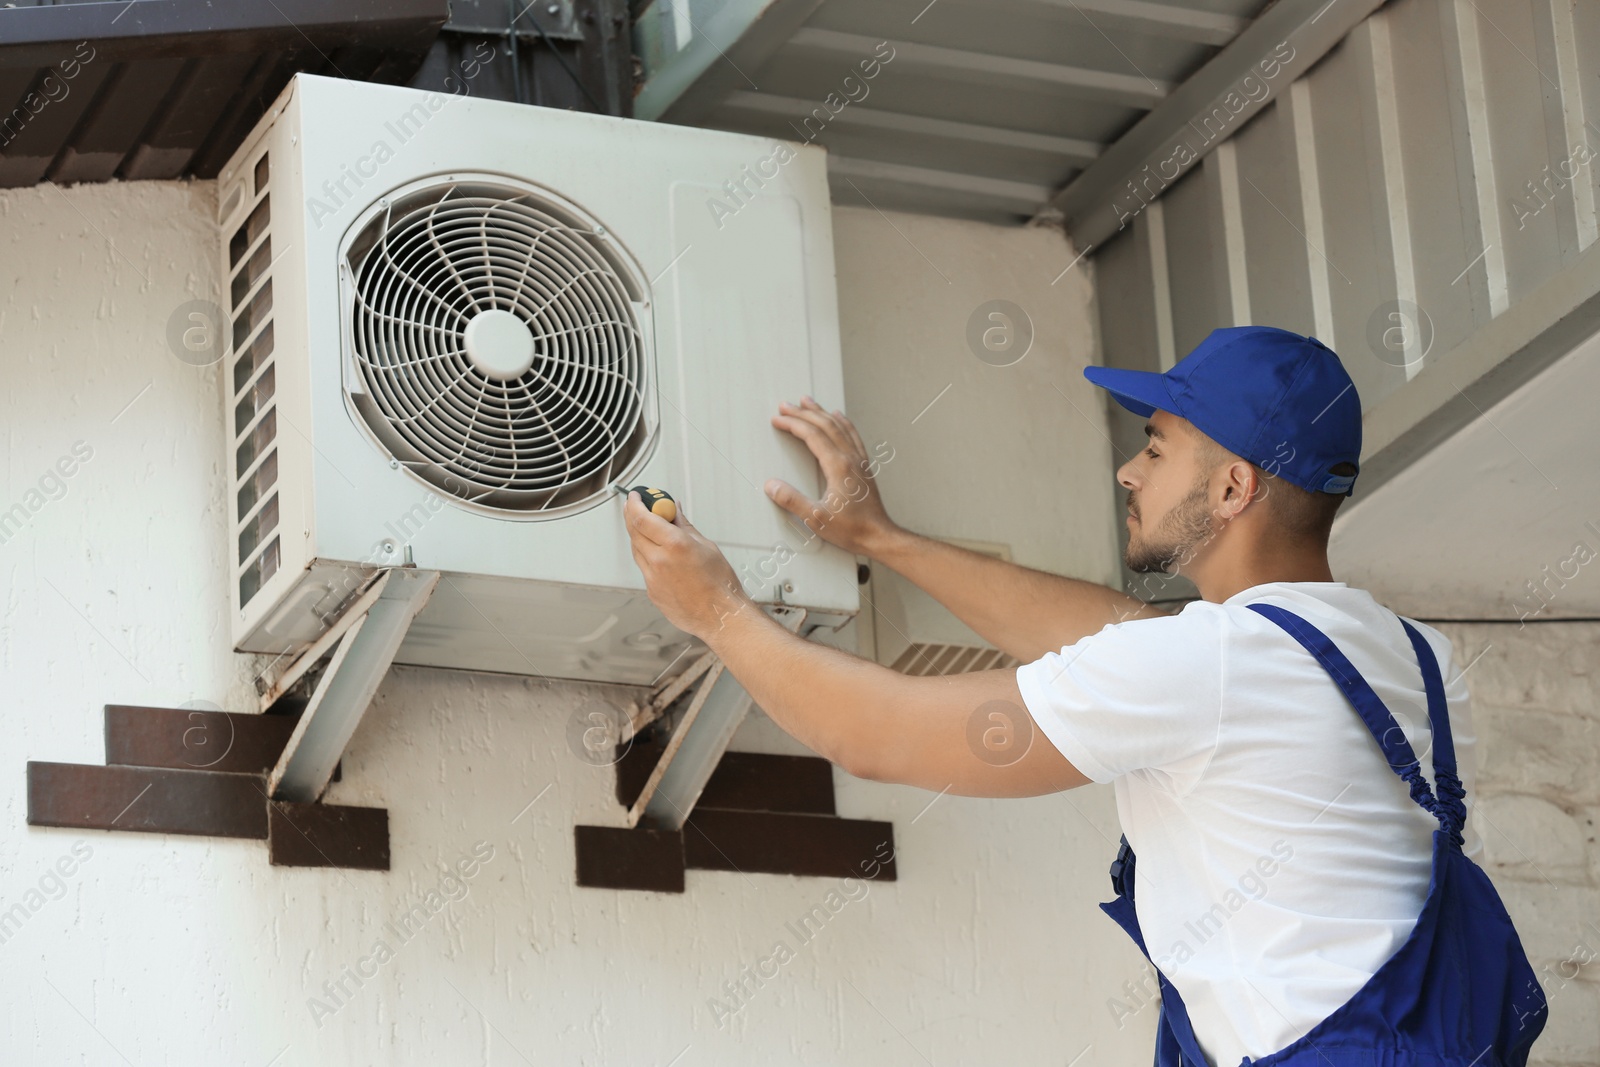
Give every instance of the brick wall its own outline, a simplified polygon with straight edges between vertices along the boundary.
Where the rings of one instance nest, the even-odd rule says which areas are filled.
[[[1434,624],[1452,639],[1459,662],[1466,665],[1476,733],[1478,786],[1473,819],[1484,844],[1482,862],[1501,893],[1550,1002],[1550,1020],[1529,1061],[1538,1067],[1589,1067],[1600,1062],[1600,846],[1596,846],[1600,800],[1600,622],[1547,622],[1532,624]]]

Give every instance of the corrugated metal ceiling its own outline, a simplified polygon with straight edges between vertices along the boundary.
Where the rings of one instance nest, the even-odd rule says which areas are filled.
[[[1265,0],[1186,0],[1180,3],[1107,0],[657,0],[639,14],[635,40],[648,78],[635,107],[638,116],[824,144],[830,151],[835,200],[1009,223],[1036,216],[1072,179],[1270,6]]]

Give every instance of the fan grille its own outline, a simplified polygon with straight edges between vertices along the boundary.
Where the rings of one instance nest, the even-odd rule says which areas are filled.
[[[593,506],[643,459],[653,436],[647,354],[637,309],[645,302],[646,283],[595,222],[548,193],[481,180],[432,182],[382,201],[348,247],[350,344],[357,381],[347,392],[357,412],[388,455],[426,482],[477,508],[528,518],[553,517]]]

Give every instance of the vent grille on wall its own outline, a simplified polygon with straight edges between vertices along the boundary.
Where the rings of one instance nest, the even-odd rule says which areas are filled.
[[[478,178],[443,182],[431,178],[381,200],[363,224],[358,222],[345,254],[349,360],[346,387],[352,405],[385,453],[423,481],[474,508],[520,518],[549,518],[581,511],[609,498],[611,484],[643,464],[653,437],[647,346],[640,325],[648,285],[600,224],[552,193]]]
[[[1022,662],[983,642],[982,637],[963,624],[925,592],[885,567],[870,567],[867,588],[874,606],[870,637],[871,657],[893,669],[912,676],[939,676],[1016,667]],[[944,536],[944,542],[1004,561],[1013,561],[1009,544]]]
[[[892,669],[908,675],[921,676],[940,676],[979,671],[1012,668],[1020,665],[1021,661],[994,648],[978,646],[926,643],[914,643],[906,648],[892,665]]]
[[[240,605],[246,604],[277,571],[281,560],[278,532],[279,507],[276,489],[278,473],[276,387],[273,320],[271,214],[268,155],[264,152],[252,167],[250,183],[255,206],[229,240],[230,374],[233,416],[236,500],[235,527]],[[240,184],[229,197],[229,204],[240,192]]]

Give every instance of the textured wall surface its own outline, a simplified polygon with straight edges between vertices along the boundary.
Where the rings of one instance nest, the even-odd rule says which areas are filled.
[[[1440,624],[1466,668],[1478,741],[1478,792],[1473,818],[1484,843],[1484,866],[1500,891],[1549,1000],[1550,1021],[1529,1062],[1544,1067],[1579,1067],[1600,1063],[1600,848],[1596,845],[1600,803],[1600,622],[1550,622],[1527,624]]]
[[[26,519],[0,542],[0,709],[7,735],[0,771],[0,913],[19,915],[0,940],[0,1039],[7,1063],[329,1065],[389,1062],[619,1064],[1123,1064],[1147,1060],[1155,1013],[1112,998],[1141,972],[1136,951],[1098,910],[1117,833],[1109,793],[1097,788],[1031,801],[975,801],[856,781],[836,772],[840,813],[894,821],[900,882],[852,887],[835,880],[690,871],[685,895],[580,890],[573,885],[572,825],[621,822],[609,771],[591,768],[570,750],[567,724],[586,701],[620,698],[614,689],[410,668],[392,671],[352,743],[330,801],[388,807],[394,869],[385,874],[270,868],[261,843],[26,827],[24,761],[102,762],[102,704],[250,706],[253,661],[228,651],[223,423],[215,371],[174,358],[167,321],[185,301],[217,297],[211,186],[152,182],[0,193],[1,508],[23,505]],[[1042,277],[1038,294],[1068,293],[1049,318],[1086,345],[1089,297],[1077,272],[1048,287],[1067,262],[1051,234],[918,220],[912,238],[950,277],[910,275],[917,254],[876,213],[841,211],[837,223],[848,378],[868,414],[891,389],[865,386],[899,342],[933,343],[925,323],[956,307],[954,351],[971,308],[992,295],[983,279],[1001,263]],[[1031,562],[1111,576],[1111,536],[1086,517],[1112,508],[1103,455],[1084,462],[1087,503],[1070,515],[1071,490],[1051,505],[1071,528],[1071,561],[1040,539],[1018,547]],[[936,462],[911,444],[884,476],[891,503],[915,526],[914,476]],[[992,380],[946,425],[924,416],[948,449],[1007,398]],[[816,936],[801,942],[789,925],[833,893],[843,902]],[[739,735],[740,749],[795,751],[768,722],[755,718]],[[1040,446],[1091,446],[1100,436],[1088,422]],[[764,979],[757,971],[783,941],[792,957]],[[996,492],[1060,467],[1046,460]],[[70,477],[50,474],[78,446]],[[750,974],[742,1004],[725,990]],[[920,381],[904,401],[927,404]],[[978,521],[952,533],[989,535]]]
[[[883,445],[893,457],[878,476],[885,504],[895,520],[924,535],[1004,546],[1017,563],[1090,581],[1118,584],[1117,541],[1121,513],[1105,425],[1107,397],[1083,377],[1082,367],[1096,360],[1093,271],[1054,230],[1040,229],[996,230],[986,224],[835,206],[835,241],[849,411],[870,450]],[[876,598],[875,635],[887,663],[910,642],[980,644],[980,639],[894,571],[875,565],[870,595]]]
[[[1008,543],[1017,562],[1093,581],[1116,583],[1120,572],[1115,555],[1121,512],[1104,421],[1105,394],[1083,378],[1082,367],[1096,359],[1093,277],[1089,259],[1080,260],[1058,232],[1046,229],[999,229],[983,224],[835,206],[835,235],[845,379],[851,414],[869,443],[881,439],[896,447],[880,478],[885,503],[896,520],[928,535]]]

